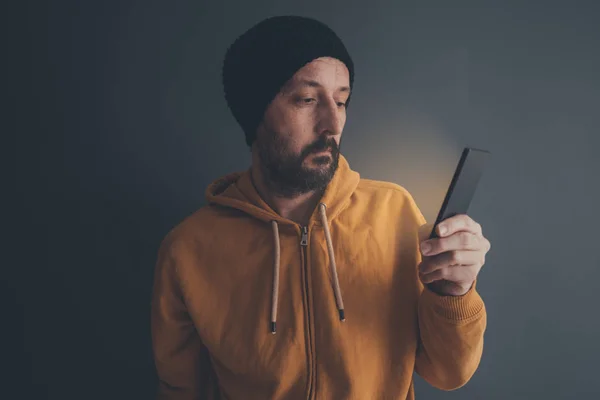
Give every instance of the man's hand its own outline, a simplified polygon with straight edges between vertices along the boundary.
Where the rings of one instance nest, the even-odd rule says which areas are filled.
[[[483,236],[481,226],[467,215],[462,214],[446,219],[435,228],[439,238],[425,240],[421,242],[420,249],[423,255],[423,259],[419,267],[420,278],[430,289],[441,295],[461,296],[468,292],[485,262],[485,256],[491,247],[490,242]],[[426,232],[431,232],[431,225],[424,225],[421,229],[422,234]]]

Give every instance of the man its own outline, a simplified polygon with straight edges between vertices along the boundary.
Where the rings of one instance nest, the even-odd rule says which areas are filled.
[[[160,248],[156,270],[152,310],[153,345],[159,380],[158,399],[414,399],[413,370],[434,386],[449,391],[468,382],[480,362],[486,321],[485,305],[475,288],[475,280],[490,246],[479,225],[464,214],[440,224],[440,238],[420,243],[426,222],[410,194],[397,184],[361,179],[339,152],[354,75],[354,65],[342,42],[327,26],[310,18],[270,17],[250,29],[229,47],[223,67],[223,79],[227,103],[244,131],[253,156],[250,169],[217,180],[207,188],[207,205],[185,219],[166,236]]]

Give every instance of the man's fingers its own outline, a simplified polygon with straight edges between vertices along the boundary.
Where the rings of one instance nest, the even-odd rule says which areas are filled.
[[[466,231],[462,231],[447,237],[431,239],[423,241],[420,245],[421,253],[426,256],[431,256],[450,251],[463,250],[480,250],[485,247],[482,243],[482,236],[477,235]]]
[[[457,232],[464,231],[470,232],[477,235],[482,235],[482,229],[481,225],[465,214],[459,214],[452,217],[448,218],[443,221],[436,227],[436,231],[440,237],[445,237],[451,235]]]
[[[452,266],[439,269],[427,274],[421,274],[421,280],[424,284],[428,284],[440,280],[444,280],[460,284],[464,282],[472,282],[476,278],[477,272],[472,266]]]
[[[468,283],[469,282],[462,283],[458,283],[452,282],[445,280],[439,280],[427,284],[430,289],[439,294],[446,295],[457,296],[464,295],[472,286],[474,282]]]
[[[450,251],[430,257],[426,257],[421,263],[419,267],[419,272],[423,274],[428,274],[440,269],[447,267],[459,265],[482,265],[484,262],[481,252],[475,251]]]

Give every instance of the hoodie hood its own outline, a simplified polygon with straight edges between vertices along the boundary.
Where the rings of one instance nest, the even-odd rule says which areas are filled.
[[[251,172],[250,168],[245,171],[229,174],[218,179],[211,183],[206,190],[206,198],[208,203],[237,209],[265,222],[275,221],[281,224],[296,224],[276,213],[259,195],[251,179]],[[340,154],[338,167],[332,179],[328,185],[320,201],[327,209],[327,219],[330,223],[347,205],[360,180],[360,174],[352,170],[344,156]],[[310,223],[322,224],[316,209],[310,219]]]
[[[271,225],[273,234],[273,271],[271,317],[271,332],[275,335],[279,292],[280,251],[279,224],[292,224],[298,226],[295,222],[280,216],[260,197],[251,179],[251,168],[243,172],[233,173],[216,180],[207,188],[206,195],[209,204],[215,204],[240,210]],[[340,153],[338,167],[332,179],[326,189],[317,208],[310,217],[309,225],[321,225],[324,231],[332,280],[332,291],[341,321],[345,321],[344,305],[337,273],[333,244],[329,226],[331,222],[348,204],[360,180],[359,174],[351,170],[346,159]],[[307,227],[303,227],[301,245],[306,247]]]

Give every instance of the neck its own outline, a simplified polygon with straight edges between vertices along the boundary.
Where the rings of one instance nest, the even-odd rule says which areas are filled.
[[[251,176],[257,191],[263,200],[276,212],[284,218],[291,220],[303,226],[308,224],[309,220],[323,193],[320,191],[314,191],[290,197],[284,197],[277,195],[271,191],[257,163],[253,163],[251,169]]]

